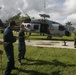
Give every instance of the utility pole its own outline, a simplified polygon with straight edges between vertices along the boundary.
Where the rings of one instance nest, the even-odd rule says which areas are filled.
[[[46,12],[46,0],[44,0],[44,12]]]

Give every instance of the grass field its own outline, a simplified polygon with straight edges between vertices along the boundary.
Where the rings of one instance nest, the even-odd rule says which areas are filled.
[[[34,40],[47,40],[47,35],[45,34],[44,36],[39,34],[40,33],[32,33],[30,37],[29,38],[29,39]],[[73,41],[74,39],[74,34],[72,34],[72,35],[68,37],[66,36],[61,37],[57,37],[53,36],[51,40],[62,40]],[[16,35],[18,36],[18,33],[13,34]]]
[[[16,67],[20,68],[17,70],[13,70],[12,73],[14,75],[76,75],[76,50],[74,49],[70,49],[54,48],[45,48],[47,47],[43,48],[37,47],[27,46],[27,51],[25,57],[27,58],[21,61],[25,64],[21,65],[19,65],[18,62],[18,45],[16,42],[14,45],[15,62]],[[3,73],[4,73],[7,63],[7,58],[4,50],[3,50],[3,46],[0,45],[0,49],[4,52],[2,56],[2,70],[1,68],[1,60],[0,61],[0,75],[2,75],[2,71],[3,69]],[[46,40],[46,36],[47,38],[46,34],[45,36],[41,36],[38,34],[33,33],[32,36],[31,35],[29,39],[34,40]],[[72,41],[74,40],[74,36],[73,33],[71,37],[67,37],[65,36],[61,38],[57,37],[53,37],[52,40],[65,40],[69,41],[68,40]],[[0,38],[2,38],[3,34],[0,34]],[[18,36],[17,32],[16,34],[15,32],[14,35]],[[0,55],[0,60],[1,58],[1,57]]]
[[[15,42],[14,46],[15,62],[16,67],[20,68],[17,70],[13,70],[12,73],[14,75],[76,75],[76,50],[74,49],[70,49],[54,48],[48,48],[44,47],[46,48],[37,47],[27,46],[27,51],[25,57],[27,58],[21,61],[25,64],[21,65],[19,65],[18,62],[18,46]],[[3,52],[2,59],[2,67],[4,73],[6,66],[7,62],[7,58],[5,52],[3,51],[4,53]],[[0,69],[0,75],[3,75],[1,74],[2,72],[1,67]],[[3,46],[0,46],[0,49],[4,50],[3,49]],[[0,63],[1,65],[1,61]]]
[[[45,36],[38,34],[40,33],[32,33],[32,35],[28,38],[31,40],[47,40],[47,35],[43,35]],[[71,36],[67,37],[68,36],[59,37],[55,37],[53,36],[51,40],[62,40],[73,41],[74,39],[74,35],[72,34]],[[0,38],[4,37],[3,36],[2,32],[1,34],[0,32]],[[18,36],[18,33],[14,33],[15,36]],[[25,33],[26,35],[26,32]]]

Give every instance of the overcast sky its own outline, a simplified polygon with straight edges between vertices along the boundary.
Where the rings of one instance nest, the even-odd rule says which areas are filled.
[[[46,3],[45,8],[46,8],[44,12],[44,0],[0,0],[0,7],[2,7],[2,9],[0,9],[0,17],[2,20],[3,21],[12,16],[15,15],[20,12],[23,14],[27,14],[26,13],[32,17],[39,18],[39,14],[41,13],[45,13],[50,15],[50,20],[56,21],[61,23],[62,24],[67,23],[65,22],[70,21],[73,23],[71,24],[76,24],[76,0],[45,0],[45,5]]]

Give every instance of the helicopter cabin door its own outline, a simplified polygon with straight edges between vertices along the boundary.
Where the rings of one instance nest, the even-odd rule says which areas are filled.
[[[40,33],[47,33],[48,29],[48,24],[41,24],[40,27]]]

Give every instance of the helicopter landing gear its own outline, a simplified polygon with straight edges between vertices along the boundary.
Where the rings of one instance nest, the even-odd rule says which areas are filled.
[[[48,35],[47,38],[49,40],[53,37],[50,35]]]

